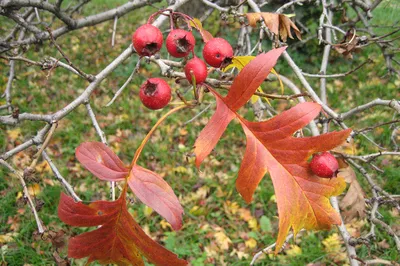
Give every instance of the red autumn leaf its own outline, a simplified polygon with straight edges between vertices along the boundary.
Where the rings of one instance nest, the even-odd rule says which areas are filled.
[[[129,172],[129,169],[125,167],[123,163],[119,158],[109,147],[104,144],[100,142],[85,142],[80,145],[76,150],[76,156],[79,161],[93,174],[97,177],[102,180],[113,181],[121,181],[125,179]]]
[[[111,149],[101,142],[87,142],[80,145],[75,152],[78,159],[88,170],[101,179],[107,181],[121,181],[127,178],[129,186],[137,197],[145,204],[153,209],[167,220],[171,225],[174,230],[179,230],[182,226],[182,219],[183,209],[172,189],[162,178],[155,173],[139,166],[135,165],[130,169],[126,168],[118,157]]]
[[[207,125],[200,134],[195,143],[196,166],[199,167],[204,158],[210,153],[217,143],[219,139],[232,119],[236,117],[235,113],[230,110],[236,111],[247,102],[268,75],[279,57],[286,47],[281,48],[272,50],[267,53],[261,54],[259,55],[243,68],[235,79],[228,94],[224,99],[219,99],[217,96],[217,110]],[[223,102],[227,104],[219,104]]]
[[[82,258],[89,257],[88,263],[96,260],[103,264],[114,263],[121,265],[144,265],[142,256],[146,257],[148,261],[157,265],[187,265],[186,261],[178,258],[175,254],[166,249],[146,235],[129,213],[126,206],[126,191],[125,189],[117,201],[110,202],[106,201],[97,201],[86,205],[80,202],[76,203],[72,198],[62,193],[58,209],[59,218],[68,225],[84,227],[100,226],[98,229],[70,238],[68,249],[68,256],[74,258]]]
[[[166,219],[171,225],[174,230],[179,230],[182,226],[182,219],[183,209],[172,189],[164,179],[155,173],[149,170],[136,165],[131,170],[128,180],[128,184],[137,197],[145,204],[153,209]]]
[[[315,103],[303,103],[267,121],[261,122],[250,122],[239,116],[236,111],[245,104],[260,85],[275,64],[277,59],[284,50],[280,48],[256,57],[237,76],[227,96],[223,97],[211,89],[217,100],[217,110],[209,122],[200,134],[195,144],[196,163],[198,167],[203,160],[213,149],[229,123],[234,117],[238,118],[246,134],[247,144],[245,154],[238,175],[236,186],[239,192],[247,202],[251,201],[254,192],[264,175],[268,172],[272,179],[276,195],[279,215],[279,231],[276,248],[276,253],[280,249],[290,228],[296,233],[303,228],[310,229],[329,229],[332,224],[337,224],[341,222],[339,214],[330,206],[329,198],[342,192],[346,185],[342,178],[330,179],[324,179],[313,176],[308,167],[307,159],[314,153],[329,150],[342,143],[350,133],[351,130],[330,133],[315,137],[293,138],[292,134],[306,125],[319,114],[321,107]]]

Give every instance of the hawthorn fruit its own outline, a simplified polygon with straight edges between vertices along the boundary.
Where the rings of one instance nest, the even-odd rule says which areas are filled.
[[[166,41],[166,47],[170,55],[177,58],[180,58],[188,56],[189,54],[193,49],[195,45],[195,39],[192,33],[191,32],[180,29],[173,29],[168,35]]]
[[[171,89],[167,82],[160,78],[150,78],[145,82],[141,85],[139,95],[141,102],[148,108],[154,110],[160,109],[166,106],[169,102],[171,98]]]
[[[313,157],[310,164],[311,171],[316,175],[320,177],[326,178],[330,178],[335,177],[339,167],[338,162],[334,156],[328,152],[324,152],[314,155]]]
[[[202,60],[197,57],[192,58],[194,59],[189,60],[185,66],[184,71],[185,71],[185,75],[188,81],[192,84],[192,74],[195,79],[197,84],[203,83],[206,79],[208,74],[206,64]]]
[[[163,36],[160,30],[156,27],[150,24],[144,24],[137,29],[134,33],[132,37],[132,42],[135,49],[137,53],[141,56],[149,56],[153,55],[158,52],[161,48],[163,43]]]
[[[204,47],[203,52],[203,57],[208,64],[213,67],[219,68],[223,68],[230,64],[232,62],[233,54],[233,50],[231,46],[225,39],[221,38],[214,38],[209,41],[208,41]]]

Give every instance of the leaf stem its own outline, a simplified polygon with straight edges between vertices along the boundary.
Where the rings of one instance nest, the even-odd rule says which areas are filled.
[[[136,163],[144,147],[152,134],[163,121],[170,115],[184,108],[188,107],[188,105],[182,105],[174,108],[169,111],[161,117],[149,132],[143,140],[138,149],[137,149],[131,164],[131,167],[133,167]]]

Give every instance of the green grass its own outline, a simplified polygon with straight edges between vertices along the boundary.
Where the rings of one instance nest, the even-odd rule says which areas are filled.
[[[207,105],[203,105],[193,110],[185,110],[167,119],[154,135],[142,153],[139,164],[164,176],[176,193],[185,203],[184,227],[181,231],[173,232],[168,227],[164,228],[161,217],[155,213],[146,214],[144,205],[137,202],[129,205],[129,209],[139,224],[161,243],[181,257],[189,260],[194,265],[220,265],[222,261],[232,265],[248,265],[255,252],[273,243],[276,239],[278,224],[276,204],[272,198],[274,193],[271,180],[267,177],[262,180],[251,204],[246,204],[236,191],[235,180],[245,148],[245,140],[239,124],[235,122],[230,125],[215,149],[198,171],[194,166],[192,157],[187,160],[197,136],[213,112],[209,110],[203,116],[186,126],[182,125]],[[138,99],[138,87],[148,76],[159,76],[159,71],[150,64],[142,64],[141,71],[111,107],[104,107],[130,74],[136,63],[137,57],[133,56],[113,72],[95,91],[91,97],[92,106],[113,150],[115,150],[125,163],[129,163],[144,136],[165,111],[151,111],[143,107]],[[0,167],[0,235],[16,233],[12,242],[1,244],[2,259],[9,265],[46,265],[55,264],[51,254],[56,250],[48,239],[42,240],[36,233],[36,225],[29,208],[17,196],[22,189],[17,179]],[[395,78],[379,78],[385,74],[384,60],[376,46],[371,45],[349,62],[332,50],[328,73],[348,71],[369,58],[374,59],[374,64],[369,64],[355,74],[336,81],[330,80],[328,86],[329,103],[336,111],[341,112],[379,97],[386,99],[399,98],[399,80]],[[60,122],[48,149],[50,155],[66,179],[75,187],[76,191],[85,202],[108,198],[109,193],[108,184],[97,179],[81,167],[74,155],[76,147],[83,141],[100,141],[82,105]],[[17,78],[13,84],[13,103],[23,112],[47,113],[57,111],[77,97],[87,87],[87,82],[77,78],[62,69],[53,70],[50,74],[35,67],[17,63]],[[116,47],[110,46],[112,21],[64,36],[57,40],[73,62],[87,73],[96,74],[117,56],[130,43],[130,35],[139,24],[143,23],[154,8],[149,7],[132,13],[119,20]],[[289,251],[296,245],[301,249],[300,253],[263,258],[258,265],[304,265],[311,263],[340,264],[333,255],[326,251],[323,241],[337,232],[334,228],[331,232],[307,232],[290,243]],[[62,189],[49,170],[37,173],[41,191],[36,197],[45,203],[39,214],[46,226],[53,231],[64,230],[68,236],[90,230],[66,226],[57,218],[57,206]],[[14,139],[10,137],[13,127],[0,126],[0,151],[5,151],[31,138],[44,124],[35,122],[25,122],[21,126],[21,135]],[[377,165],[384,166],[385,173],[373,172],[375,178],[389,193],[399,194],[400,168],[399,162],[385,157],[390,162],[378,160]],[[314,44],[308,46],[314,48],[288,49],[293,58],[306,72],[315,73],[319,71],[322,47]],[[393,116],[392,110],[382,107],[376,107],[357,116],[347,122],[348,126],[358,129],[383,121],[389,121]],[[384,4],[374,12],[373,23],[389,25],[395,21],[400,5]],[[215,11],[205,26],[214,34],[220,33],[234,43],[237,33],[234,28],[223,27],[218,23],[219,15]],[[54,48],[44,45],[29,51],[26,56],[33,60],[40,60],[44,55],[61,58]],[[271,225],[265,230],[251,228],[241,215],[247,208],[259,224],[261,217],[266,216]],[[384,249],[375,243],[371,248],[371,253],[388,260],[399,260],[398,254],[394,248]],[[390,147],[390,129],[387,125],[378,132],[374,131],[366,134],[384,146]],[[88,4],[85,15],[116,6],[126,1],[102,1]],[[30,164],[30,157],[36,150],[32,148],[9,161],[18,168],[23,168]],[[358,153],[376,152],[376,148],[364,138],[358,137],[355,144]],[[221,231],[232,240],[228,250],[221,250],[215,238],[216,231]],[[292,72],[284,60],[280,60],[276,68],[278,72],[295,79]],[[0,66],[0,88],[6,83],[8,67],[3,62]],[[388,208],[381,213],[388,224],[396,224],[396,219]],[[267,86],[268,93],[279,93],[279,85],[275,82]],[[378,230],[377,240],[389,239],[388,244],[394,246],[390,237]],[[248,248],[245,244],[250,237],[256,240],[256,247]],[[275,108],[282,109],[285,101],[270,101]],[[200,188],[207,191],[205,197],[193,197]],[[360,256],[368,256],[369,252],[365,247],[358,247]],[[233,214],[233,208],[227,208],[228,203],[237,203],[238,211]],[[366,223],[356,232],[365,234],[369,229]],[[316,79],[309,79],[313,88],[318,88],[320,82]],[[247,118],[254,119],[250,108],[243,110]],[[84,265],[85,259],[72,261],[74,265]],[[382,34],[388,31],[385,27],[375,29]],[[366,189],[366,181],[359,175],[359,180]],[[62,257],[66,257],[66,248],[59,250]],[[239,258],[236,252],[243,252],[247,257]],[[210,102],[213,98],[206,96],[205,101]],[[161,55],[167,55],[164,47]],[[0,105],[4,103],[4,99],[0,99]],[[290,93],[286,87],[284,93]]]

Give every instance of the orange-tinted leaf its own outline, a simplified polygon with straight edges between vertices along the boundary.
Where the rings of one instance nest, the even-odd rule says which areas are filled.
[[[320,112],[320,105],[312,103],[302,103],[268,121],[259,123],[250,122],[242,119],[241,122],[247,137],[247,148],[239,172],[236,187],[246,201],[250,202],[257,185],[268,171],[273,182],[279,213],[279,233],[277,241],[277,250],[281,247],[290,228],[296,233],[303,228],[310,229],[329,229],[331,225],[340,223],[340,217],[330,205],[329,197],[340,194],[346,188],[343,178],[329,179],[324,179],[313,176],[308,167],[307,159],[314,153],[331,149],[345,141],[351,130],[329,133],[315,137],[299,138],[292,137],[293,133],[310,122]]]
[[[207,125],[201,132],[195,142],[196,166],[199,167],[202,162],[209,154],[212,151],[230,122],[235,116],[234,112],[246,103],[268,75],[280,55],[286,48],[281,48],[272,50],[267,53],[259,55],[243,68],[235,79],[228,94],[224,99],[225,105],[219,97],[216,97],[217,105],[217,109]]]
[[[187,265],[186,261],[180,259],[174,254],[164,248],[145,234],[138,224],[133,219],[126,208],[125,189],[119,199],[113,202],[103,201],[97,201],[86,205],[80,202],[75,203],[72,198],[62,193],[58,209],[59,218],[64,222],[70,225],[83,227],[96,226],[100,226],[98,229],[79,235],[70,239],[68,247],[68,256],[74,258],[82,258],[89,257],[88,263],[96,260],[103,264],[114,263],[121,265],[144,265],[142,256],[146,257],[150,262],[156,265]]]
[[[103,180],[112,181],[119,181],[123,180],[129,174],[129,169],[125,167],[123,163],[115,153],[108,147],[104,144],[100,142],[85,142],[80,145],[76,150],[76,156],[79,161],[93,174],[99,178]]]
[[[199,167],[202,162],[209,154],[215,146],[224,132],[226,128],[235,115],[225,104],[223,104],[221,99],[217,97],[216,99],[217,103],[217,109],[213,116],[205,127],[201,132],[196,140],[195,145],[194,151],[196,155],[196,166]]]
[[[235,79],[227,95],[224,99],[224,102],[228,105],[231,110],[236,111],[246,103],[268,75],[277,61],[277,60],[286,48],[287,47],[281,47],[259,55],[243,68]]]
[[[295,24],[291,21],[289,17],[283,14],[272,13],[266,12],[262,12],[260,13],[247,13],[246,16],[248,20],[250,26],[255,27],[257,26],[257,22],[263,20],[266,26],[271,32],[280,37],[282,41],[286,42],[288,36],[293,39],[291,32],[292,27],[297,38],[301,40],[301,35],[300,31]]]
[[[137,197],[145,204],[153,209],[166,219],[171,225],[174,230],[179,230],[182,225],[182,219],[183,209],[172,189],[164,179],[155,173],[149,170],[136,165],[131,170],[128,180],[128,184]]]
[[[213,39],[213,37],[211,33],[204,29],[200,20],[196,18],[194,18],[193,21],[190,21],[190,25],[198,30],[202,38],[205,43],[212,39]]]
[[[280,220],[276,251],[280,249],[291,227],[296,234],[301,228],[312,229],[329,229],[332,225],[341,223],[340,217],[330,205],[329,198],[342,192],[346,185],[342,178],[330,179],[323,179],[312,175],[309,169],[307,160],[313,153],[332,149],[346,140],[351,130],[330,133],[315,137],[294,138],[293,133],[305,126],[317,116],[321,110],[321,106],[315,103],[303,103],[267,121],[261,122],[250,122],[239,116],[236,112],[248,100],[270,71],[283,49],[271,50],[268,54],[258,56],[247,65],[239,74],[235,80],[228,94],[225,98],[211,89],[217,100],[217,108],[216,112],[196,141],[196,156],[200,163],[216,144],[233,115],[238,118],[245,132],[247,139],[247,145],[244,157],[240,168],[236,185],[237,189],[246,201],[251,201],[254,191],[263,177],[268,171],[273,182],[276,196]],[[229,117],[229,119],[212,119],[216,117]],[[218,134],[211,134],[213,129],[218,129]],[[203,131],[210,133],[209,140],[206,139],[207,135]],[[223,128],[219,126],[223,124]]]

